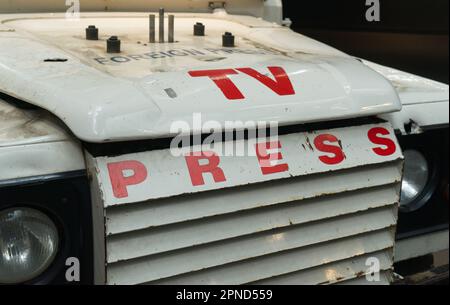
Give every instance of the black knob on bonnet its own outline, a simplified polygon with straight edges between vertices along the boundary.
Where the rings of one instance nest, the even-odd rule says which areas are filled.
[[[91,25],[86,28],[86,39],[89,40],[98,40],[98,34],[99,32],[95,25]]]
[[[121,51],[121,42],[118,38],[117,36],[111,36],[107,41],[107,53],[120,53]]]
[[[223,36],[223,47],[235,47],[235,37],[232,33],[228,32],[226,32]]]

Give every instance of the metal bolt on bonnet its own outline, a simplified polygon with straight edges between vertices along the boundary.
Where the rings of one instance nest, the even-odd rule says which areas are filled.
[[[199,22],[197,22],[194,26],[194,36],[205,36],[205,28],[204,24],[203,24]]]
[[[232,33],[228,32],[226,32],[223,36],[223,47],[235,47],[235,37]]]
[[[107,53],[120,53],[121,51],[121,42],[118,38],[117,36],[111,36],[107,41]]]
[[[98,40],[98,34],[99,32],[95,25],[91,25],[86,28],[86,39],[89,40]]]

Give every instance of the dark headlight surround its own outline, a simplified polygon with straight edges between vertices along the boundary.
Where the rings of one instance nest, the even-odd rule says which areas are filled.
[[[441,171],[439,167],[438,158],[438,153],[431,151],[425,151],[415,148],[404,150],[415,150],[423,155],[428,165],[429,173],[428,171],[427,183],[423,189],[413,201],[413,202],[408,205],[413,207],[410,209],[403,208],[400,206],[399,213],[409,213],[417,211],[424,207],[430,200],[437,189],[439,185],[439,180],[441,176]],[[404,161],[407,162],[407,160]]]
[[[67,284],[65,275],[67,269],[66,258],[75,257],[80,260],[81,273],[81,281],[68,284],[93,284],[92,216],[89,187],[85,171],[78,171],[53,175],[0,182],[0,210],[16,207],[27,207],[40,210],[56,223],[60,237],[60,242],[58,252],[53,262],[48,269],[36,278],[21,284]]]
[[[449,225],[449,214],[448,205],[444,201],[440,189],[440,185],[442,181],[448,181],[449,149],[449,127],[447,125],[424,129],[424,133],[412,135],[398,135],[399,142],[403,150],[413,149],[421,152],[427,160],[430,168],[429,180],[424,190],[416,200],[426,202],[420,209],[407,213],[399,212],[399,217],[397,229],[397,239],[402,239],[414,236],[438,231],[448,229]]]

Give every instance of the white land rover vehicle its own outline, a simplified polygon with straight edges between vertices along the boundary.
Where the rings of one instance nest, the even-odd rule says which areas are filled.
[[[203,0],[143,1],[83,0],[80,19],[66,18],[65,0],[0,1],[0,284],[28,283],[163,284],[387,284],[395,280],[394,263],[448,249],[448,148],[449,86],[361,60],[296,33],[282,25],[281,1],[231,0],[218,3]],[[279,137],[225,141],[224,145],[249,144],[254,154],[221,156],[213,147],[207,152],[199,145],[183,155],[175,156],[170,149],[171,139],[179,134],[171,128],[177,122],[192,122],[195,114],[230,133],[225,122],[279,122]],[[212,125],[197,126],[193,123],[187,132],[192,135],[208,135]],[[158,17],[158,9],[164,5],[167,14]]]

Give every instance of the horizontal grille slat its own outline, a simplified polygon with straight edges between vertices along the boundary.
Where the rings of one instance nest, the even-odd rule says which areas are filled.
[[[208,218],[198,221],[188,222],[176,225],[135,232],[128,234],[108,237],[108,259],[109,263],[195,246],[270,230],[314,221],[383,206],[392,205],[398,201],[396,186],[391,185],[357,192],[352,192],[312,199],[308,201],[298,201],[291,203],[217,217]]]
[[[334,285],[350,285],[354,286],[361,285],[369,285],[367,284],[374,285],[389,285],[392,281],[393,273],[392,275],[392,270],[385,270],[380,272],[379,276],[379,280],[375,281],[372,281],[368,282],[365,276],[363,276],[343,281],[337,283]]]
[[[188,283],[191,285],[220,284],[238,285],[256,281],[283,274],[291,273],[297,271],[311,268],[337,261],[360,256],[366,253],[371,253],[392,248],[394,243],[393,230],[383,230],[339,240],[336,240],[310,247],[300,248],[292,251],[288,251],[251,260],[243,261],[223,266],[191,273],[172,278],[148,283],[149,284],[167,284],[174,285],[184,283]]]
[[[114,207],[108,209],[106,224],[107,234],[112,235],[181,222],[268,206],[280,203],[317,197],[326,194],[333,194],[395,183],[401,181],[401,166],[394,166],[390,163],[330,173],[326,175],[319,175],[281,180],[235,188],[182,196],[136,204]]]
[[[129,261],[124,265],[120,263],[110,265],[109,274],[112,279],[116,272],[123,276],[127,273],[131,274],[138,282],[154,280],[161,278],[173,276],[182,273],[195,271],[261,256],[330,241],[381,229],[392,227],[396,221],[392,214],[392,207],[372,210],[361,214],[335,218],[327,221],[320,221],[255,235],[229,240],[200,247],[195,247],[144,259]],[[320,229],[326,226],[326,230]]]
[[[349,279],[353,279],[367,273],[368,267],[366,264],[368,258],[379,260],[381,270],[385,270],[391,268],[393,261],[392,257],[393,250],[389,251],[382,251],[360,256],[341,261],[323,265],[321,266],[292,273],[278,276],[254,282],[248,284],[255,285],[308,285],[321,284],[325,285],[337,283]]]

